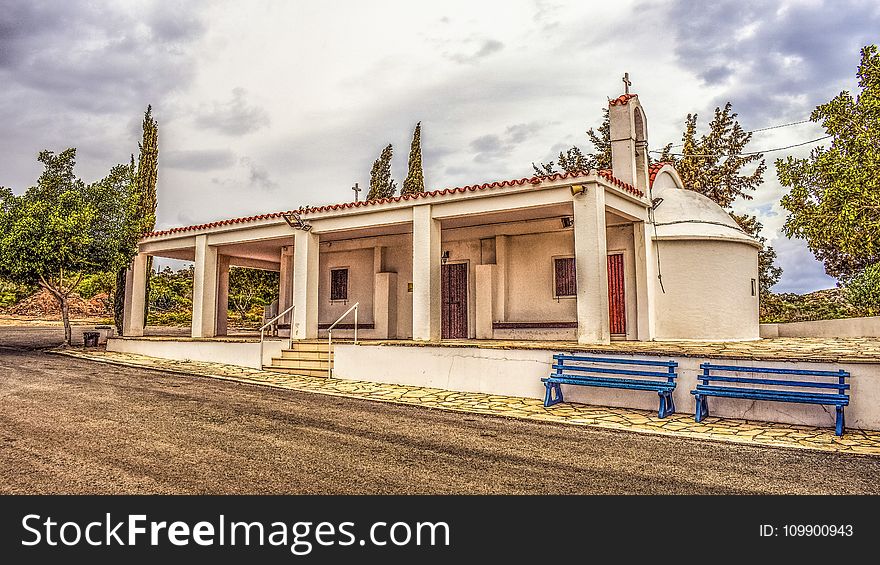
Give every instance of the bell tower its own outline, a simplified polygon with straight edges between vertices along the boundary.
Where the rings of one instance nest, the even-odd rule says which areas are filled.
[[[627,72],[624,76],[625,93],[617,98],[609,100],[609,111],[612,165],[612,172],[614,176],[647,194],[648,190],[648,161],[647,122],[637,95],[629,93],[630,82]]]

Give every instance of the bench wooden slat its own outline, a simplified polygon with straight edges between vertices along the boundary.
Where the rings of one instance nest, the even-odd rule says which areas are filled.
[[[609,368],[575,365],[565,365],[555,364],[551,366],[555,370],[561,369],[569,371],[592,372],[606,374],[618,374],[632,376],[642,376],[664,378],[669,378],[671,373],[665,372],[642,371],[638,370],[626,369]]]
[[[556,375],[543,379],[544,382],[557,382],[565,384],[605,386],[605,383],[611,383],[615,386],[622,385],[637,387],[644,390],[671,390],[675,388],[675,383],[671,383],[667,381],[662,382],[658,381],[654,382],[639,380],[611,378],[591,377],[570,376],[562,374],[562,376]]]
[[[717,365],[709,363],[704,363],[699,366],[704,369],[739,372],[765,373],[780,374],[805,375],[835,377],[848,377],[849,373],[843,370],[833,371],[810,370],[756,367],[749,367],[722,365]]]
[[[665,367],[677,367],[677,362],[673,361],[657,361],[634,359],[623,359],[600,357],[579,356],[568,354],[554,354],[553,358],[557,360],[570,360],[586,362],[602,363],[623,364]]]
[[[766,399],[781,398],[797,398],[811,400],[824,401],[826,400],[832,403],[836,403],[840,401],[848,402],[848,396],[840,394],[828,394],[786,391],[746,389],[731,387],[698,386],[693,393],[696,394],[710,394],[717,397],[721,395],[730,396],[736,395],[740,398],[763,397]]]
[[[790,381],[775,379],[756,379],[745,377],[734,377],[710,376],[709,379],[704,379],[702,375],[697,380],[705,380],[721,382],[750,383],[759,384],[816,388],[849,389],[850,385],[846,384],[823,382]]]

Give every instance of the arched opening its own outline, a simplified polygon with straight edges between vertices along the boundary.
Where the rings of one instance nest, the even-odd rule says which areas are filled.
[[[636,184],[643,189],[648,189],[648,163],[646,129],[646,121],[643,113],[639,107],[635,106],[633,110],[633,117],[635,140],[635,163],[636,167],[635,176],[637,180]]]
[[[646,141],[646,128],[645,119],[643,114],[639,107],[634,107],[634,115],[635,137],[636,141]]]

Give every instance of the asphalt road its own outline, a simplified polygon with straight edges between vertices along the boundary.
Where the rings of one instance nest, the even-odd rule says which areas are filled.
[[[681,494],[810,493],[880,493],[880,459],[796,450],[755,447],[473,415],[289,391],[96,363],[50,354],[39,349],[58,343],[60,329],[0,328],[0,493],[204,494],[247,493],[276,494],[422,494],[677,493]]]

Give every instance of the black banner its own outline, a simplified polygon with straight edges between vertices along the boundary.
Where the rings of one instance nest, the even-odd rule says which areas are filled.
[[[423,497],[333,496],[0,496],[0,553],[7,563],[55,563],[77,558],[90,563],[188,563],[195,559],[255,559],[262,563],[335,563],[363,560],[387,563],[438,563],[506,560],[513,563],[562,559],[593,561],[599,555],[618,555],[625,563],[636,558],[671,560],[695,558],[702,562],[718,556],[754,559],[757,554],[782,550],[792,557],[841,556],[860,549],[873,551],[880,529],[876,497],[845,497],[533,496],[427,496]]]

